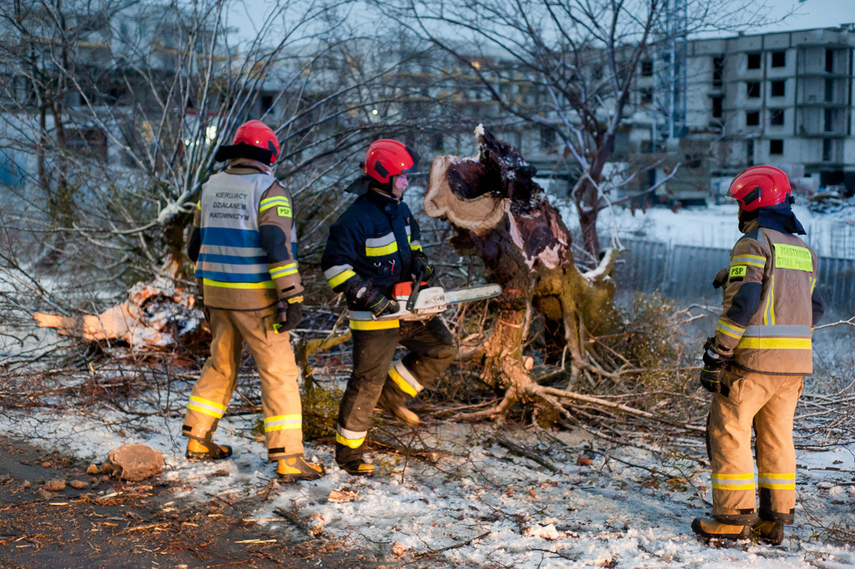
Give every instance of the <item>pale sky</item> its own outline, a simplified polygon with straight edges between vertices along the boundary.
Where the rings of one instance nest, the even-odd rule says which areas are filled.
[[[826,27],[836,27],[846,23],[855,23],[855,0],[765,0],[769,19],[778,19],[785,18],[784,20],[767,26],[754,28],[745,32],[747,34]],[[274,0],[235,0],[230,5],[229,25],[234,26],[240,30],[239,37],[243,38],[254,37],[254,29],[253,20],[263,19]],[[360,9],[351,9],[351,13],[359,15]],[[745,0],[747,8],[751,6],[753,0]]]
[[[845,23],[855,23],[855,0],[805,0],[801,2],[794,0],[768,0],[767,4],[771,10],[771,16],[778,18],[783,17],[791,11],[796,12],[791,16],[787,17],[785,21],[756,30],[759,32],[791,30],[826,27],[835,27]]]

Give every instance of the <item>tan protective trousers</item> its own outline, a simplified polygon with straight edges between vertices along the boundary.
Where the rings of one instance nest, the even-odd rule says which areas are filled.
[[[759,517],[764,520],[793,524],[795,499],[795,452],[792,434],[795,409],[803,387],[802,376],[774,376],[732,370],[721,372],[722,393],[714,395],[709,414],[707,432],[712,473],[713,503],[713,517],[725,523],[747,525],[756,521],[756,487],[759,487],[760,508]],[[756,437],[757,485],[751,449],[751,431],[753,425]]]
[[[190,396],[183,428],[183,435],[203,441],[209,440],[226,410],[236,385],[243,343],[247,343],[260,375],[265,438],[270,462],[303,454],[301,403],[297,381],[299,373],[291,347],[289,333],[274,333],[273,326],[276,310],[272,308],[256,311],[234,311],[206,308],[205,312],[212,332],[211,355],[206,362]]]

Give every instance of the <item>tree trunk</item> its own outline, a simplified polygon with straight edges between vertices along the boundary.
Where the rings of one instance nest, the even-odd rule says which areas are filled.
[[[557,210],[549,204],[540,187],[531,180],[537,171],[524,160],[513,146],[498,140],[482,125],[475,130],[480,153],[476,160],[449,156],[436,158],[431,166],[430,183],[423,203],[428,216],[450,220],[456,229],[452,244],[461,255],[477,255],[484,261],[490,279],[502,285],[503,293],[498,299],[498,314],[485,346],[485,381],[495,388],[505,390],[504,400],[494,408],[475,416],[480,417],[506,411],[517,401],[528,402],[538,394],[538,386],[532,382],[530,371],[533,361],[525,356],[522,349],[535,313],[542,315],[547,329],[547,359],[566,365],[573,383],[583,370],[602,371],[586,350],[586,332],[610,316],[614,286],[609,276],[615,257],[614,253],[607,254],[596,269],[584,274],[577,269],[571,251],[571,237]]]

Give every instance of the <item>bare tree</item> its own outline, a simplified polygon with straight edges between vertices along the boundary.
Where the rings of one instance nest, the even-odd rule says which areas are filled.
[[[571,162],[571,168],[577,172],[571,193],[579,218],[587,259],[577,260],[589,266],[595,266],[600,250],[597,222],[599,213],[616,199],[615,191],[652,164],[640,165],[614,180],[607,179],[606,165],[614,159],[615,139],[625,124],[637,94],[636,77],[643,64],[651,65],[658,52],[687,35],[705,31],[735,31],[764,18],[763,3],[746,10],[744,3],[727,0],[482,0],[461,3],[433,2],[421,0],[378,0],[385,10],[395,14],[417,34],[454,57],[462,75],[477,77],[484,89],[499,106],[505,123],[514,117],[519,122],[554,132],[560,143],[559,152]]]
[[[284,149],[276,173],[290,184],[299,204],[314,221],[300,232],[319,241],[322,222],[341,204],[335,193],[322,191],[340,184],[348,170],[340,167],[381,131],[391,137],[414,120],[388,107],[396,92],[388,77],[397,64],[396,52],[375,49],[381,40],[352,25],[351,2],[331,0],[285,0],[266,4],[253,38],[240,40],[229,26],[229,0],[206,0],[189,4],[176,1],[136,1],[20,0],[0,2],[0,18],[4,31],[0,64],[6,72],[0,81],[0,146],[15,150],[27,175],[34,173],[42,191],[37,199],[26,184],[9,190],[37,215],[10,215],[4,220],[10,229],[57,237],[34,240],[68,265],[90,263],[104,279],[117,279],[122,288],[137,278],[161,274],[178,275],[182,266],[185,231],[201,186],[214,169],[214,151],[244,120],[259,118],[276,128]],[[77,244],[72,249],[60,245],[71,238]]]

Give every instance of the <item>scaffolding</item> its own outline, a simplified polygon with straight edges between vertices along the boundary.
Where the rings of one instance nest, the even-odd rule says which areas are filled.
[[[688,20],[686,0],[668,0],[656,31],[656,51],[654,59],[654,77],[655,81],[654,100],[655,116],[653,122],[653,144],[656,151],[664,151],[669,146],[669,142],[687,136],[686,114],[687,102],[687,52]]]

